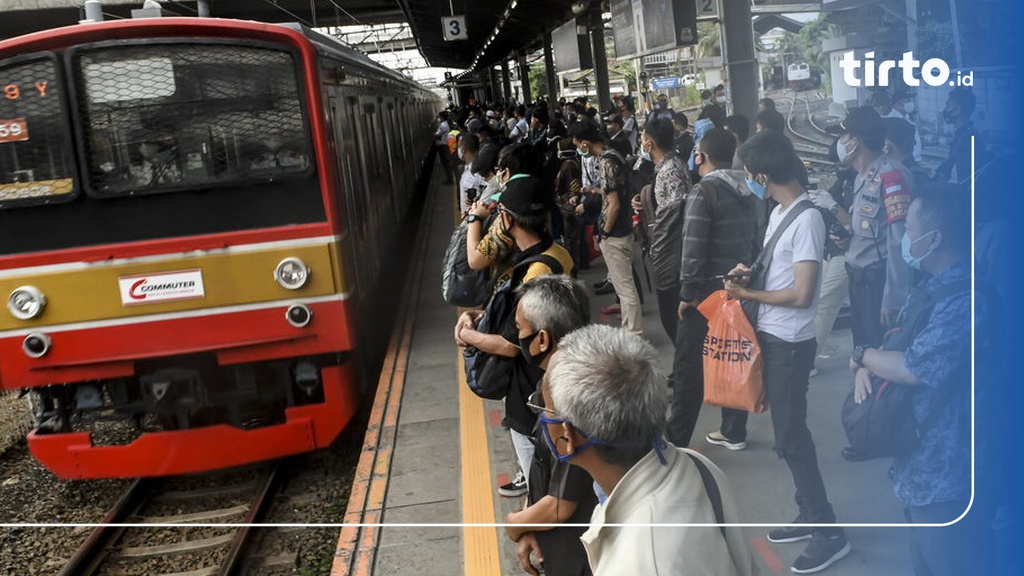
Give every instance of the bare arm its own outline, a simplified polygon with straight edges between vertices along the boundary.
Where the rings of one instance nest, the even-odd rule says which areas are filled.
[[[474,270],[481,270],[490,266],[493,262],[486,256],[477,249],[483,238],[483,224],[480,220],[468,224],[467,233],[467,261],[470,268]]]
[[[551,530],[551,526],[538,526],[538,524],[560,524],[566,522],[575,513],[579,502],[562,499],[547,495],[534,504],[520,511],[510,513],[506,518],[506,533],[512,541],[517,541],[524,533]]]
[[[819,262],[809,260],[793,263],[795,280],[793,286],[782,290],[770,291],[748,289],[737,283],[727,280],[725,282],[725,288],[735,297],[743,299],[755,300],[762,303],[791,308],[808,308],[813,301],[819,273]],[[745,266],[737,266],[729,274],[733,274],[750,270]]]
[[[518,346],[511,343],[500,335],[483,333],[471,328],[463,328],[456,337],[467,345],[472,346],[484,352],[497,355],[513,358],[521,353]]]

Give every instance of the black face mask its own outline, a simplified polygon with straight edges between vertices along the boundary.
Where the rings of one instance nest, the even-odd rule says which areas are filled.
[[[530,347],[541,331],[539,331],[527,336],[519,338],[519,348],[528,365],[532,367],[539,367],[540,363],[551,353],[551,347],[537,355],[532,355],[530,351]]]

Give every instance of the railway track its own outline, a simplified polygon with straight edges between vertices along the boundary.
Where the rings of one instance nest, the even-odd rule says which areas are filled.
[[[278,463],[272,466],[167,480],[138,479],[129,487],[60,572],[60,576],[128,575],[165,576],[232,576],[246,573],[253,565],[252,544],[257,530],[249,525],[264,522],[274,498],[284,485],[284,464]],[[283,560],[278,558],[262,558],[258,562],[267,566]]]

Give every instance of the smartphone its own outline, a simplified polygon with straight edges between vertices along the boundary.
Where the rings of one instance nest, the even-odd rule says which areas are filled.
[[[748,278],[751,276],[751,272],[741,272],[735,274],[717,275],[712,277],[713,280],[729,280],[734,281],[738,280],[742,278]]]

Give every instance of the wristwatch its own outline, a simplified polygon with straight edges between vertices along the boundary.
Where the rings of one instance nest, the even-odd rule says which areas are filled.
[[[469,214],[466,219],[466,223],[471,223],[481,221],[482,219],[481,217],[475,214]]]
[[[866,350],[871,347],[859,345],[854,347],[851,357],[852,361],[859,366],[864,367],[863,361]]]

